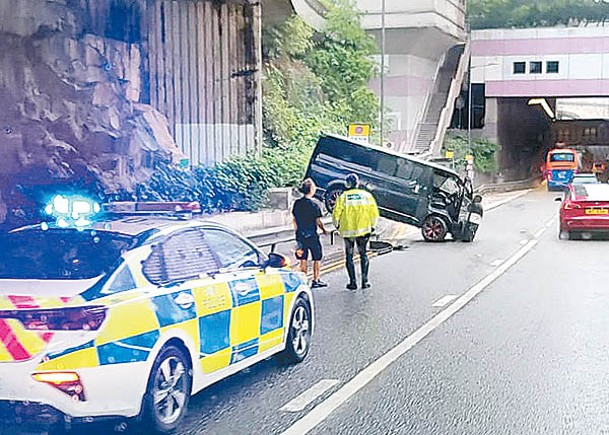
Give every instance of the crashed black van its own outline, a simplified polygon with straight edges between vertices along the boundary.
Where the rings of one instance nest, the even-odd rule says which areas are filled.
[[[325,204],[329,212],[333,209],[336,199],[346,188],[344,182],[346,176],[350,173],[356,173],[365,187],[372,192],[376,199],[383,217],[421,228],[424,239],[428,241],[443,241],[449,233],[456,239],[468,242],[473,241],[482,219],[483,213],[480,196],[474,196],[472,185],[468,179],[463,179],[455,172],[445,167],[375,146],[355,142],[340,136],[324,134],[319,140],[313,153],[305,176],[312,178],[318,187],[317,195]]]

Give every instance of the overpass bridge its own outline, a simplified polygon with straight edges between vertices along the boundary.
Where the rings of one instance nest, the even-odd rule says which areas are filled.
[[[600,151],[609,144],[609,135],[605,134],[608,126],[609,114],[602,110],[609,100],[597,100],[609,96],[609,28],[599,26],[566,28],[504,29],[473,31],[471,38],[473,103],[472,107],[474,134],[493,139],[501,145],[500,160],[501,171],[509,178],[522,178],[537,167],[547,151],[556,142],[565,142],[570,146]],[[465,120],[469,111],[465,109]]]

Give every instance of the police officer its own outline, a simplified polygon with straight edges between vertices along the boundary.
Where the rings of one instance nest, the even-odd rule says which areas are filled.
[[[377,223],[379,212],[375,199],[370,192],[358,188],[359,180],[357,174],[349,174],[346,179],[347,190],[338,198],[333,212],[333,223],[338,230],[345,243],[346,265],[349,278],[347,289],[352,290],[357,289],[355,269],[353,257],[356,245],[360,255],[362,288],[369,288],[370,284],[368,279],[369,267],[369,259],[367,253],[367,246],[371,235]]]

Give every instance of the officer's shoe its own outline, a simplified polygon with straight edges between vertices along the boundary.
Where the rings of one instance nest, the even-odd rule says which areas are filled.
[[[313,280],[311,284],[311,288],[323,288],[328,286],[328,284],[320,280]]]
[[[357,290],[357,288],[358,288],[356,283],[351,283],[347,284],[346,288],[349,290]]]
[[[360,288],[364,289],[367,289],[371,287],[371,285],[369,281],[364,281],[363,283],[362,281],[362,287]]]

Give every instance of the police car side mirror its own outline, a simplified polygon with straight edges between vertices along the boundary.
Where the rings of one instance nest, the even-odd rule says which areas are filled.
[[[473,202],[476,203],[480,203],[482,202],[482,198],[481,195],[475,195],[473,198]]]
[[[267,267],[274,268],[280,268],[289,267],[290,263],[288,259],[284,256],[280,254],[274,253],[270,253],[268,257],[268,259],[265,266]]]

